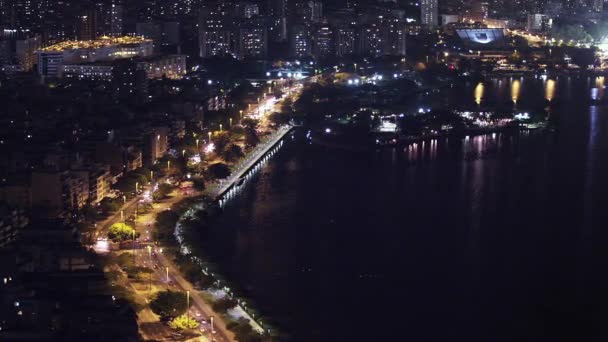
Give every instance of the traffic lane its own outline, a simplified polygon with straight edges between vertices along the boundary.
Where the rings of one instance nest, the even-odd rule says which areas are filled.
[[[155,252],[151,257],[146,250],[139,250],[136,253],[136,261],[140,265],[149,266],[153,268],[153,273],[160,282],[165,283],[167,290],[186,292],[188,290],[176,281],[172,275],[176,271],[170,267],[168,280],[166,269],[167,265],[162,264],[162,260],[159,259],[157,254]],[[195,318],[205,330],[200,332],[202,332],[213,336],[214,340],[220,342],[228,341],[219,331],[214,329],[216,333],[212,334],[210,325],[211,315],[206,314],[204,308],[194,300],[190,308],[189,312],[192,318]]]
[[[204,300],[199,297],[197,293],[196,294],[193,288],[190,293],[194,294],[191,297],[194,305],[196,305],[199,310],[208,317],[214,316],[211,310],[209,305],[204,302]],[[183,277],[172,268],[170,268],[170,273],[174,275],[174,277],[170,276],[170,280],[174,280],[174,287],[179,289],[184,292],[189,289],[182,284],[189,284]],[[218,341],[230,341],[227,336],[228,332],[225,327],[220,325],[214,324],[214,330],[216,331],[215,338]],[[163,266],[165,261],[169,262],[165,255],[158,255],[160,260]],[[166,260],[161,259],[163,258]]]

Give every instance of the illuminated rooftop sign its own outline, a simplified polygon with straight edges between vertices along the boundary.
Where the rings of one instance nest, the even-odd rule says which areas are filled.
[[[467,45],[491,45],[502,44],[504,40],[504,33],[503,29],[497,28],[484,28],[480,29],[460,29],[456,30],[457,34],[463,41]]]

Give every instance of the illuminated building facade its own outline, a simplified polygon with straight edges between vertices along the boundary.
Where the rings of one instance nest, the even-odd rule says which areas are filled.
[[[463,42],[465,46],[470,47],[480,48],[485,47],[496,47],[504,45],[504,30],[499,28],[469,28],[467,29],[457,29],[456,31],[458,35]]]
[[[133,59],[134,64],[138,70],[144,71],[147,79],[159,79],[165,77],[169,79],[181,79],[186,73],[186,55],[168,55],[166,56],[157,56],[146,58],[140,58]],[[71,79],[101,81],[112,81],[116,75],[114,71],[116,67],[115,63],[111,62],[96,62],[92,63],[70,64],[62,65],[58,77]]]
[[[65,64],[75,64],[104,61],[110,61],[123,58],[140,57],[147,57],[153,55],[153,46],[151,40],[139,37],[126,37],[104,37],[98,40],[90,41],[67,41],[50,46],[38,51],[38,72],[41,76],[48,77],[58,77],[61,70],[61,66]]]
[[[311,44],[307,28],[302,25],[295,25],[291,28],[290,39],[290,53],[292,57],[296,58],[300,58],[307,57],[311,55]]]
[[[316,58],[325,58],[333,54],[334,48],[334,35],[332,29],[327,25],[320,25],[315,28],[313,32],[312,41],[313,45],[312,48],[313,56]]]
[[[208,3],[200,10],[199,27],[199,53],[200,57],[205,58],[216,56],[221,56],[232,55],[234,52],[234,23],[233,8],[223,1],[216,3]]]
[[[252,58],[262,59],[267,57],[267,31],[265,25],[246,25],[240,28],[239,33],[239,44],[238,55],[239,59]]]
[[[531,31],[547,31],[551,29],[553,23],[552,18],[546,15],[542,14],[528,14],[527,17],[526,30]]]
[[[336,29],[335,36],[336,37],[335,50],[337,56],[342,56],[351,55],[355,53],[356,43],[356,32],[354,28],[348,27],[344,27]]]
[[[438,25],[438,0],[421,0],[420,3],[421,17],[420,15],[421,20],[421,24],[430,27],[434,27]]]
[[[359,40],[359,46],[358,50],[361,55],[376,57],[383,55],[383,33],[381,28],[376,24],[372,24],[360,27]]]

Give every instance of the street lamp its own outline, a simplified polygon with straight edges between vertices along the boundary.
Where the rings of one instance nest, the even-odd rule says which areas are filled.
[[[126,195],[123,195],[123,204],[126,204]]]
[[[147,247],[149,255],[149,259],[151,265],[152,263],[152,246],[148,245]],[[151,290],[151,283],[152,273],[150,273],[149,276],[149,290]]]
[[[184,148],[182,151],[182,157],[185,157],[185,153],[186,151]]]
[[[196,146],[198,152],[199,143],[199,139],[196,139]]]
[[[166,280],[168,284],[169,281],[169,267],[165,267],[166,271]]]
[[[138,187],[139,183],[137,181],[135,185],[135,189],[136,195],[138,192]]]
[[[243,116],[243,110],[238,111],[240,112],[240,117],[242,120]]]
[[[136,262],[135,245],[135,229],[133,229],[132,238],[132,245],[133,253],[133,257],[134,265]]]
[[[190,291],[188,290],[186,291],[187,297],[187,321],[189,325],[189,303]]]
[[[220,132],[224,129],[222,127],[224,126],[220,123],[219,125],[220,131]]]
[[[153,181],[153,172],[151,169],[150,174],[150,179],[152,183]]]
[[[167,160],[167,172],[169,172],[170,166],[170,160]]]
[[[229,118],[230,126],[231,128],[233,120],[232,118]]]

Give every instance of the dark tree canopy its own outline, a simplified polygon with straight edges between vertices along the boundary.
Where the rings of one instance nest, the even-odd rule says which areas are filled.
[[[235,144],[231,144],[227,146],[222,155],[225,160],[231,162],[235,161],[239,158],[241,158],[244,154],[240,146],[239,146]]]
[[[175,227],[179,219],[178,213],[172,210],[164,210],[157,214],[156,219],[155,226],[156,228],[154,232],[155,236],[154,235],[155,239],[163,241],[172,241]]]
[[[213,309],[219,313],[224,313],[230,309],[234,308],[237,304],[236,300],[233,299],[226,296],[226,297],[221,298],[214,302],[212,306],[213,306]]]
[[[185,313],[187,309],[187,298],[185,293],[172,291],[164,291],[157,293],[153,300],[150,303],[150,307],[153,312],[160,316],[164,319],[171,319]]]
[[[222,163],[216,163],[209,166],[207,171],[209,175],[212,179],[223,179],[228,177],[231,173],[230,169],[226,164]]]

